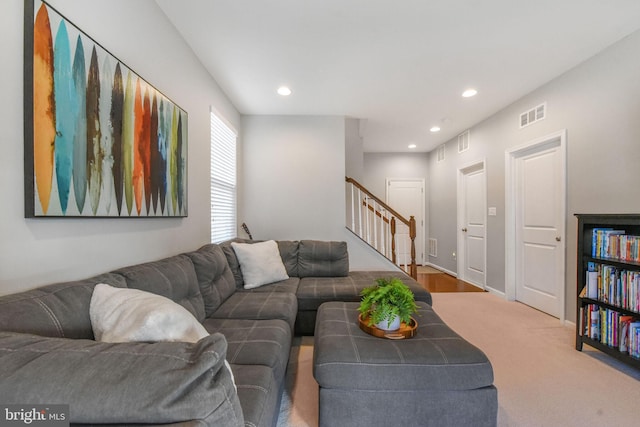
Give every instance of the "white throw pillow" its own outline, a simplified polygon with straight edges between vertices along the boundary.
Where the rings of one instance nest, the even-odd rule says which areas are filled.
[[[209,334],[206,330],[188,310],[168,298],[140,290],[124,288],[116,288],[106,284],[97,284],[94,289],[90,304],[90,319],[96,340],[107,342],[145,342],[168,341],[196,342]]]
[[[256,243],[244,243],[232,242],[231,245],[238,259],[243,278],[245,289],[250,289],[279,281],[285,280],[289,278],[281,258],[277,243],[272,240]]]
[[[155,294],[135,289],[121,288],[116,288],[106,284],[97,284],[94,289],[90,303],[90,319],[96,340],[106,342],[150,342],[165,341],[196,342],[210,334],[206,330],[188,310],[168,298]],[[230,364],[225,358],[224,363],[230,374],[233,384],[237,391],[235,380]]]

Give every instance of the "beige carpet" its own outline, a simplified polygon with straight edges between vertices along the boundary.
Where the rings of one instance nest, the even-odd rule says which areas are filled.
[[[640,425],[637,406],[640,402],[640,372],[635,370],[596,350],[586,346],[583,352],[576,351],[574,345],[574,328],[560,325],[559,320],[519,303],[506,301],[489,293],[433,293],[434,309],[454,330],[485,352],[493,365],[499,400],[498,426],[503,427],[627,426]],[[317,427],[318,386],[312,376],[312,337],[297,338],[296,354],[286,396],[283,400],[283,411],[278,427]]]
[[[312,374],[313,366],[313,336],[295,337],[287,370],[287,375],[277,427],[318,427],[318,401],[319,395],[318,386]]]

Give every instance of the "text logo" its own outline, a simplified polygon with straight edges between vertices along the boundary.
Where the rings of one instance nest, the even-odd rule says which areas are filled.
[[[70,425],[69,416],[69,405],[17,405],[0,405],[0,427],[8,426],[26,426],[49,427],[67,427]]]

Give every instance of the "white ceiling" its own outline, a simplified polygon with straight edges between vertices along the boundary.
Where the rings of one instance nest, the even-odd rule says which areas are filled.
[[[241,114],[336,115],[365,119],[364,148],[366,152],[405,152],[409,143],[417,144],[416,151],[429,151],[636,30],[640,27],[640,0],[236,0],[156,0]],[[463,99],[460,94],[468,87],[476,87],[479,93],[475,98]],[[294,93],[286,98],[275,94],[279,85],[288,85]],[[436,134],[428,132],[435,124],[443,130]]]

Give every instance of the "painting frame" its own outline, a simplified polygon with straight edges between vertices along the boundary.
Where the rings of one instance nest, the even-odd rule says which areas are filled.
[[[58,11],[45,0],[25,0],[24,24],[24,172],[25,218],[180,218],[188,216],[188,174],[187,163],[188,141],[188,112],[163,94]]]

